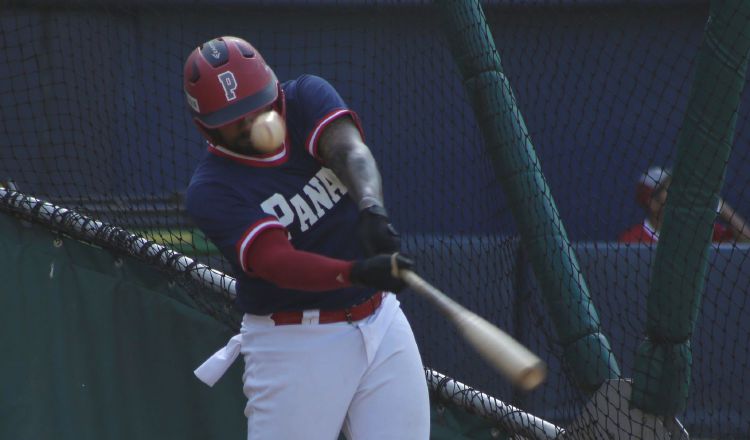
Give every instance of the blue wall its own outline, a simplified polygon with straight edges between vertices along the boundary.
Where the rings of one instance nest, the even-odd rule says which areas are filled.
[[[514,228],[486,157],[476,126],[432,10],[415,2],[400,5],[317,7],[301,1],[302,6],[234,6],[226,2],[212,8],[184,6],[178,9],[169,2],[142,1],[135,6],[102,8],[98,2],[85,2],[75,10],[25,8],[1,18],[5,49],[0,55],[0,116],[6,123],[0,143],[0,173],[12,176],[34,193],[65,196],[79,193],[152,194],[183,190],[202,145],[185,112],[180,82],[182,62],[193,46],[219,34],[241,35],[257,45],[282,79],[308,72],[326,76],[363,118],[369,142],[381,163],[391,207],[402,230],[414,232],[514,232]],[[573,241],[612,240],[626,227],[641,220],[642,214],[633,201],[634,181],[651,164],[671,164],[691,78],[691,66],[707,14],[706,3],[692,2],[637,2],[624,7],[621,2],[563,2],[561,7],[523,7],[523,2],[491,2],[486,9],[496,42],[563,218]],[[745,195],[748,146],[747,95],[740,110],[737,142],[728,170],[725,199],[748,217],[750,202]]]

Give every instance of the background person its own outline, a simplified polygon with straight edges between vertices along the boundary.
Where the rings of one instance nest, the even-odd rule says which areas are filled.
[[[653,243],[658,241],[660,232],[663,222],[664,207],[667,199],[668,191],[672,179],[670,170],[659,167],[652,167],[639,177],[636,189],[636,201],[644,209],[646,216],[643,222],[630,227],[619,236],[618,241],[625,243]],[[728,204],[720,198],[718,213],[718,221],[714,223],[712,241],[719,242],[750,241],[750,232],[743,218]]]

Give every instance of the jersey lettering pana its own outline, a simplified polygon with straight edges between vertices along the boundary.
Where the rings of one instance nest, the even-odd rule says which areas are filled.
[[[350,116],[361,130],[356,114],[349,109],[332,86],[320,77],[306,75],[282,84],[288,133],[281,150],[262,156],[240,155],[218,145],[209,145],[208,151],[197,166],[186,193],[186,204],[188,212],[196,224],[219,249],[231,264],[237,281],[237,305],[242,312],[262,315],[285,310],[338,309],[360,302],[373,294],[375,289],[352,287],[323,292],[312,292],[282,288],[252,275],[252,268],[247,267],[247,251],[259,234],[270,228],[283,228],[296,249],[348,261],[363,258],[364,253],[354,233],[359,209],[347,194],[347,189],[331,170],[322,166],[318,154],[318,142],[325,127],[338,118]]]
[[[261,203],[262,210],[266,213],[275,216],[284,227],[290,227],[295,221],[299,222],[300,232],[305,232],[325,215],[348,191],[332,171],[326,168],[321,168],[303,187],[301,193],[296,193],[288,201],[283,195],[276,193]]]

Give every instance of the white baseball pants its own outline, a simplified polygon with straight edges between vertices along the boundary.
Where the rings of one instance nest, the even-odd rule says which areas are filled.
[[[241,353],[245,359],[244,392],[248,399],[245,411],[248,422],[248,440],[336,440],[342,431],[349,440],[425,440],[429,438],[430,420],[428,392],[422,363],[412,331],[395,295],[388,293],[379,309],[371,316],[358,322],[322,324],[309,323],[277,326],[268,317],[245,315],[241,331]]]

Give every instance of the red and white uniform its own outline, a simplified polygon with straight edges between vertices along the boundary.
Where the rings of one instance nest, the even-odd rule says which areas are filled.
[[[657,243],[660,235],[646,218],[643,223],[635,225],[626,230],[619,236],[618,241],[624,243]],[[730,242],[735,239],[730,229],[721,224],[714,222],[712,240],[714,242]]]
[[[366,257],[355,233],[359,209],[332,171],[324,167],[318,153],[318,143],[324,128],[338,118],[357,118],[330,85],[321,78],[306,75],[282,85],[288,136],[279,151],[263,157],[245,156],[212,144],[196,169],[186,195],[186,206],[193,220],[216,245],[232,265],[237,282],[237,306],[244,314],[241,333],[196,370],[197,377],[212,386],[241,353],[245,361],[244,384],[249,440],[282,439],[332,440],[342,431],[351,439],[428,439],[430,424],[428,392],[422,362],[411,329],[395,295],[349,284],[348,276],[352,261]],[[232,76],[237,85],[244,79]]]

